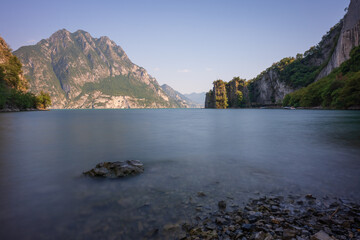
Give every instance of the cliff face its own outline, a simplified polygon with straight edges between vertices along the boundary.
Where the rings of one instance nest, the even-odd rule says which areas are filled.
[[[343,20],[330,29],[328,33],[324,35],[318,45],[312,47],[303,54],[298,54],[296,58],[292,57],[285,58],[274,64],[260,74],[255,78],[248,81],[244,92],[248,91],[250,106],[255,106],[281,104],[286,95],[298,89],[303,88],[316,81],[330,74],[334,68],[339,67],[342,63],[350,58],[350,52],[354,47],[359,45],[360,33],[360,0],[351,0],[348,11]],[[217,86],[214,83],[214,89],[207,94],[206,103],[206,107],[215,108],[216,106],[215,102]]]
[[[72,33],[64,29],[56,32],[49,38],[41,41],[35,45],[22,47],[13,53],[19,57],[24,66],[23,69],[24,73],[29,79],[30,88],[31,92],[38,93],[42,90],[50,93],[53,103],[52,108],[115,108],[178,107],[177,103],[172,103],[154,78],[149,75],[144,68],[138,66],[132,63],[122,48],[116,44],[107,37],[93,38],[89,33],[80,30]]]
[[[254,105],[269,105],[276,104],[281,102],[285,95],[295,90],[294,88],[282,81],[280,79],[278,71],[271,69],[263,74],[260,78],[252,83],[251,90],[252,95],[251,100]]]
[[[202,106],[192,101],[188,98],[168,85],[166,84],[162,84],[161,87],[165,93],[169,96],[169,98],[177,104],[181,108],[199,108]]]
[[[286,94],[290,93],[298,89],[313,83],[318,75],[327,64],[336,46],[337,40],[339,37],[342,26],[342,21],[341,21],[336,25],[325,35],[317,46],[312,47],[303,54],[298,54],[296,58],[292,57],[285,58],[276,63],[260,74],[254,79],[250,80],[248,85],[250,94],[251,102],[253,106],[262,105],[268,105],[281,104],[282,101]]]
[[[350,52],[354,47],[359,46],[360,32],[360,0],[351,0],[348,11],[343,20],[343,24],[336,48],[331,57],[329,62],[325,68],[321,72],[317,77],[317,81],[318,80],[330,74],[332,70],[340,66],[344,62],[350,58]]]

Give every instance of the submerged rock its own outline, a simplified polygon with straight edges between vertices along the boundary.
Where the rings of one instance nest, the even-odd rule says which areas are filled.
[[[224,211],[225,211],[226,207],[226,202],[222,200],[218,202],[218,206],[219,210]]]
[[[90,170],[83,173],[85,175],[92,177],[98,177],[115,178],[126,177],[124,176],[135,175],[141,173],[144,171],[144,167],[142,163],[140,161],[136,160],[128,160],[124,162],[120,161],[112,162],[105,162],[97,164],[94,168]]]

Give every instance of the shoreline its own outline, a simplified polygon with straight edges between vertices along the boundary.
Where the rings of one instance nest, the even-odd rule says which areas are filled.
[[[0,109],[0,113],[5,113],[20,112],[38,111],[51,111],[48,109],[37,109],[33,108],[29,109],[22,109],[22,110],[14,108],[7,108],[3,109]]]
[[[320,106],[314,107],[297,107],[293,109],[290,109],[290,107],[276,106],[262,106],[260,107],[255,107],[237,108],[225,108],[228,109],[274,109],[291,110],[341,110],[339,111],[346,110],[352,110],[352,111],[356,110],[360,110],[360,106],[356,106],[350,107],[346,109],[327,108],[325,108]],[[204,109],[217,109],[215,108],[201,108]]]
[[[218,202],[218,210],[207,213],[204,218],[196,217],[192,224],[182,224],[183,235],[178,238],[183,239],[240,239],[244,240],[249,239],[263,240],[282,239],[293,239],[300,240],[304,239],[319,240],[344,239],[360,239],[360,205],[349,200],[325,197],[320,200],[309,194],[305,196],[265,196],[255,199],[251,199],[242,207],[237,207],[229,210],[225,201]]]

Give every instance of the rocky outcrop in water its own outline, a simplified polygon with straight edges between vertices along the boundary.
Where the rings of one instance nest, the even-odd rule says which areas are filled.
[[[249,95],[246,86],[245,80],[238,77],[234,77],[231,81],[227,82],[220,80],[214,81],[214,85],[213,89],[206,93],[205,104],[205,108],[233,108],[244,107],[249,104]]]
[[[88,33],[81,30],[71,33],[65,29],[56,32],[47,39],[42,40],[35,45],[22,47],[13,53],[22,61],[24,74],[28,77],[30,86],[30,92],[37,93],[44,91],[49,92],[53,103],[52,108],[148,108],[179,107],[175,102],[171,101],[167,95],[160,87],[155,78],[151,77],[144,68],[138,66],[131,61],[121,47],[107,37],[94,38]]]
[[[97,164],[94,168],[88,171],[83,173],[84,175],[92,177],[116,178],[127,177],[125,176],[140,174],[138,173],[143,173],[144,169],[144,168],[143,164],[139,161],[135,160],[128,160],[124,162],[119,161],[115,162],[106,162]]]

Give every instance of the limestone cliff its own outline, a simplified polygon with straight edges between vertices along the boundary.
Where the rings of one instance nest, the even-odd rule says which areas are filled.
[[[24,73],[29,79],[30,90],[37,94],[42,90],[49,92],[52,98],[53,105],[52,108],[148,108],[179,107],[177,103],[171,102],[169,98],[159,85],[155,78],[151,77],[144,68],[138,66],[131,61],[121,47],[107,37],[94,38],[88,33],[81,30],[71,33],[64,29],[62,29],[53,34],[50,38],[42,40],[35,45],[22,47],[13,53],[21,59]]]
[[[274,64],[249,82],[248,86],[250,94],[250,100],[253,106],[272,105],[281,104],[282,101],[286,94],[290,93],[298,89],[306,86],[314,82],[316,78],[329,61],[331,56],[334,51],[343,24],[342,20],[326,33],[318,45],[312,47],[303,54],[299,54],[295,57],[289,57],[285,58]]]
[[[332,70],[340,66],[342,63],[350,58],[350,52],[355,46],[359,46],[360,32],[360,0],[351,0],[347,13],[344,18],[340,36],[338,40],[336,48],[331,57],[327,65],[321,72],[317,77],[317,81],[318,80],[330,74]]]
[[[250,83],[250,90],[252,94],[251,97],[251,101],[253,106],[260,105],[271,105],[276,104],[281,102],[285,95],[289,93],[294,91],[294,87],[291,86],[285,82],[280,80],[278,71],[273,69],[269,69],[256,80]]]

